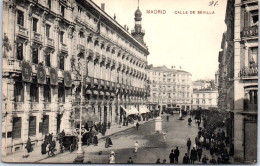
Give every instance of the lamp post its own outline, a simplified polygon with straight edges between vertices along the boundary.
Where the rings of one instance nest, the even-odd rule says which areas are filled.
[[[155,132],[158,133],[162,132],[162,125],[161,110],[161,105],[159,105],[160,96],[158,99],[159,110],[160,108],[159,116],[155,118]]]
[[[78,64],[82,66],[81,73],[81,92],[80,109],[80,121],[79,119],[80,124],[78,138],[79,139],[78,144],[77,156],[74,161],[76,163],[83,163],[84,159],[84,152],[82,148],[82,117],[83,101],[83,96],[84,84],[83,86],[84,82],[84,75],[86,70],[85,65],[86,61],[85,59],[85,55],[83,58],[83,61],[81,65],[80,63]],[[79,69],[80,71],[80,68]]]

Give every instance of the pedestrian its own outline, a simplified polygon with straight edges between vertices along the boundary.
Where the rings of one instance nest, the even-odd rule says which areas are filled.
[[[194,146],[193,149],[191,151],[190,156],[191,164],[195,164],[194,163],[197,159],[197,152]]]
[[[188,118],[188,125],[191,125],[192,119],[190,118]]]
[[[139,127],[139,123],[137,122],[136,122],[136,127],[137,131]]]
[[[137,153],[138,151],[139,145],[137,140],[134,145],[134,153]]]
[[[128,159],[127,164],[133,164],[133,161],[131,157],[129,157],[129,161]]]
[[[190,138],[188,138],[187,143],[187,151],[189,155],[191,145],[191,141]]]
[[[111,151],[109,159],[109,163],[114,164],[115,164],[115,155],[114,151]]]
[[[234,154],[234,146],[233,142],[230,143],[229,156],[233,156]]]
[[[197,123],[198,125],[198,129],[200,127],[200,123],[202,122],[198,121]]]
[[[54,152],[56,151],[55,146],[56,148],[56,143],[54,139],[53,139],[50,144],[50,148],[51,156],[55,156]]]
[[[93,138],[93,140],[94,146],[98,146],[98,138],[96,134],[95,134]]]
[[[200,162],[202,154],[202,148],[200,146],[197,150],[198,157],[199,161]]]
[[[216,164],[217,163],[215,159],[214,160],[214,156],[212,156],[212,158],[209,163],[212,164]]]
[[[161,158],[157,159],[156,163],[154,164],[160,164],[160,159]]]
[[[49,134],[49,143],[52,141],[53,137],[53,133]]]
[[[174,160],[175,156],[172,148],[170,155],[169,154],[170,163],[174,163]]]
[[[169,116],[167,114],[167,121],[169,121]]]
[[[28,139],[25,147],[26,149],[26,154],[22,157],[28,157],[30,152],[32,151],[32,147],[31,140],[28,136]]]
[[[166,164],[166,159],[164,159],[162,164]]]
[[[43,141],[42,145],[41,146],[41,151],[42,155],[45,154],[46,154],[46,148],[47,146],[46,141]]]
[[[178,158],[180,153],[178,147],[176,147],[175,151],[174,149],[175,159],[175,163],[178,163]]]
[[[207,164],[208,159],[206,155],[204,155],[203,159],[202,157],[202,162],[203,164]]]
[[[183,164],[189,164],[190,163],[190,159],[187,153],[185,153],[185,156],[183,158]]]

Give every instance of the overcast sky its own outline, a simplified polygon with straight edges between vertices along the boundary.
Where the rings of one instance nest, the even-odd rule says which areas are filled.
[[[224,21],[226,9],[226,0],[211,1],[212,0],[140,0],[140,9],[142,12],[142,26],[145,31],[145,35],[144,39],[149,49],[148,64],[153,64],[154,66],[165,65],[168,67],[174,66],[178,69],[180,65],[183,70],[190,72],[193,80],[200,79],[210,78],[214,79],[214,75],[218,68],[218,53],[220,50],[222,35],[226,28]],[[127,25],[130,29],[130,30],[134,28],[134,12],[137,10],[138,0],[92,0],[100,7],[101,3],[105,3],[105,10],[110,16],[114,16],[115,12],[117,22],[123,25]],[[166,14],[148,14],[146,10],[166,10]],[[175,14],[176,11],[182,12],[185,11],[195,11],[195,14]],[[198,14],[198,11],[208,11],[212,13],[214,11],[215,14]],[[216,6],[209,6],[210,2],[216,3]]]

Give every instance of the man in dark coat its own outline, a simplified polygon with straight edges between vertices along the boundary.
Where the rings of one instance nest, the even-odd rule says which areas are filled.
[[[190,156],[191,164],[194,164],[194,161],[198,160],[197,159],[197,152],[194,146],[193,149],[191,151]]]
[[[190,137],[187,141],[187,148],[188,150],[187,151],[189,155],[191,143]]]
[[[30,138],[28,138],[26,145],[26,147],[25,147],[28,153],[28,156],[29,154],[32,150],[32,146]]]
[[[188,123],[190,126],[192,121],[190,117],[188,120]]]
[[[174,163],[174,160],[175,156],[173,152],[173,150],[171,150],[170,156],[169,154],[170,163]]]
[[[175,159],[175,163],[178,163],[178,158],[180,153],[178,147],[176,147],[175,151],[174,149]]]
[[[200,146],[197,150],[198,157],[199,161],[200,162],[202,154],[202,148]]]
[[[139,127],[139,123],[137,121],[136,126],[137,131]]]
[[[41,146],[41,151],[42,155],[45,154],[46,154],[46,149],[47,145],[45,141],[44,141]]]
[[[93,138],[93,142],[96,147],[98,144],[98,138],[96,134],[95,134]]]
[[[183,164],[189,164],[190,163],[190,159],[187,153],[185,153],[185,156],[183,158]]]

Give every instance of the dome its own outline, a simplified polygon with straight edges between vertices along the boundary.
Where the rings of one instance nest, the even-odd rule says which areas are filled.
[[[141,17],[142,13],[139,8],[135,11],[135,17]]]

